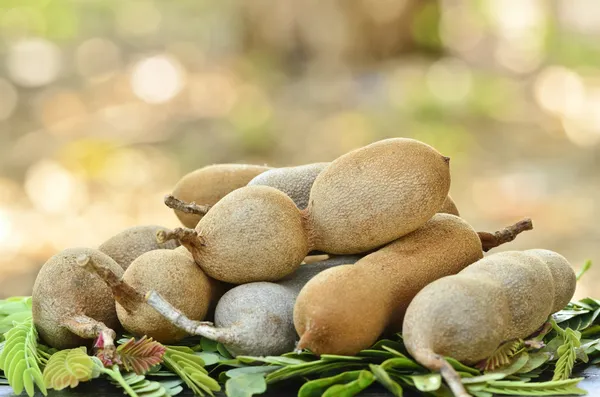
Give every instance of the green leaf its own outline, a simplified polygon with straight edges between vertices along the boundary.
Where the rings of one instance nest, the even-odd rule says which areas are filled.
[[[364,370],[360,372],[359,376],[356,380],[343,384],[337,384],[330,387],[323,393],[322,397],[352,397],[359,393],[371,385],[375,380],[374,375],[368,371]]]
[[[45,368],[43,374],[43,383],[50,389],[61,390],[67,387],[75,388],[81,382],[92,380],[94,363],[91,357],[87,355],[85,346],[78,348],[60,351],[52,355]]]
[[[227,380],[225,386],[227,397],[250,397],[256,394],[260,394],[265,392],[268,387],[263,374],[257,373],[246,373]]]
[[[161,344],[145,336],[136,341],[134,337],[117,347],[117,353],[118,357],[122,363],[122,367],[127,371],[132,371],[139,375],[143,375],[153,367],[161,363],[166,348]]]
[[[587,260],[582,267],[576,276],[576,280],[579,281],[584,274],[590,269],[592,265],[592,261],[591,260]]]
[[[323,354],[320,356],[322,360],[329,361],[360,361],[364,360],[360,357],[352,356],[330,355],[332,354]]]
[[[521,351],[524,347],[524,343],[522,339],[517,339],[505,342],[498,347],[491,356],[486,359],[481,365],[477,364],[478,368],[479,368],[485,371],[490,371],[495,369],[501,367],[505,366],[511,363],[511,359],[517,352]]]
[[[409,359],[404,357],[396,357],[385,360],[380,366],[386,370],[390,369],[405,370],[414,371],[425,370],[420,365]]]
[[[112,379],[111,383],[119,387],[124,389],[125,393],[132,397],[161,397],[174,396],[180,393],[183,389],[180,385],[184,382],[180,379],[175,379],[158,382],[146,379],[144,375],[138,375],[132,372],[123,374],[120,373],[118,365],[114,365],[111,369],[104,368],[103,364],[97,357],[93,357],[94,363],[97,370],[110,376]]]
[[[262,363],[286,366],[302,364],[306,364],[306,361],[298,359],[286,357],[276,356],[252,357],[254,356],[237,356],[236,359],[240,362],[246,364],[251,364]]]
[[[202,396],[206,394],[213,395],[213,391],[220,391],[221,388],[217,381],[207,375],[207,371],[204,368],[204,362],[201,357],[195,354],[192,349],[176,349],[171,346],[167,346],[163,359],[164,365],[179,376],[194,393],[194,394]]]
[[[440,373],[429,373],[431,374],[419,375],[415,375],[411,376],[412,381],[413,381],[416,388],[420,391],[425,392],[429,392],[438,390],[441,386],[442,379]]]
[[[551,354],[547,352],[537,352],[535,353],[529,353],[529,358],[526,364],[516,372],[522,374],[529,373],[538,368],[551,359]]]
[[[370,364],[369,367],[374,376],[376,380],[396,397],[402,397],[403,393],[403,390],[401,386],[389,376],[389,375],[380,365]]]
[[[297,377],[305,376],[313,374],[322,374],[337,370],[343,369],[344,371],[354,369],[362,369],[366,367],[367,364],[350,362],[336,362],[320,360],[310,362],[301,364],[287,366],[280,369],[267,375],[266,379],[269,384]]]
[[[308,381],[299,389],[298,397],[319,397],[331,386],[337,384],[344,384],[356,380],[363,371],[361,369],[356,371],[351,371],[342,373],[335,376]]]
[[[217,346],[217,350],[221,355],[227,359],[232,359],[234,358],[231,354],[226,348],[223,344],[219,343]]]
[[[202,350],[202,351],[207,352],[218,352],[218,342],[209,339],[204,337],[202,337],[200,342]]]
[[[456,371],[468,373],[472,375],[480,375],[481,373],[480,371],[474,368],[465,365],[461,363],[453,358],[449,357],[445,357],[445,359]]]
[[[206,366],[210,366],[218,363],[224,359],[223,357],[218,354],[206,352],[198,352],[194,354],[198,356],[204,361],[205,365]]]
[[[272,372],[282,367],[279,366],[251,366],[249,367],[245,367],[232,369],[225,372],[226,375],[231,378],[245,374],[252,373],[257,373],[264,374]]]
[[[577,331],[567,328],[564,335],[565,340],[564,344],[557,349],[558,359],[557,360],[552,381],[566,380],[570,377],[576,360],[577,354],[576,349],[580,347],[581,343],[580,344],[581,333]]]
[[[484,391],[503,395],[532,396],[537,396],[574,395],[582,395],[588,392],[575,386],[584,378],[575,378],[561,381],[535,382],[501,381],[491,381],[484,389]]]
[[[46,387],[43,382],[42,372],[40,367],[41,359],[37,352],[37,345],[38,335],[31,316],[24,322],[15,324],[14,327],[5,334],[5,340],[0,357],[0,366],[15,394],[20,394],[26,385],[27,387],[26,392],[32,397],[34,393],[33,386],[34,383],[44,395],[47,395]]]

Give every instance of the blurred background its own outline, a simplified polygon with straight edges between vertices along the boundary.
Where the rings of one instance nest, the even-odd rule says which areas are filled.
[[[600,230],[596,225],[600,220],[600,2],[593,0],[497,0],[463,1],[458,0],[244,1],[2,0],[0,4],[0,297],[30,293],[38,269],[55,252],[71,246],[96,246],[126,227],[141,224],[179,225],[176,218],[161,202],[181,176],[194,169],[220,161],[285,166],[331,160],[347,151],[386,137],[411,137],[423,140],[452,158],[453,196],[464,218],[479,230],[495,230],[528,215],[536,226],[505,249],[544,247],[564,254],[578,270],[587,258],[599,261],[578,286],[577,296],[600,295]]]

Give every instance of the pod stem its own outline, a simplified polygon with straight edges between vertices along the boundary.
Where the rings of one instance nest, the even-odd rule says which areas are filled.
[[[159,244],[162,244],[170,240],[177,240],[191,253],[197,263],[199,263],[201,256],[199,248],[205,245],[203,237],[194,229],[178,227],[170,231],[162,230],[157,231],[156,235],[156,239]]]
[[[210,205],[199,205],[194,202],[188,203],[182,200],[176,198],[172,195],[166,195],[164,199],[165,205],[172,209],[186,213],[198,215],[204,215],[208,212],[211,207]]]
[[[486,252],[493,248],[512,241],[521,233],[525,231],[532,230],[533,228],[532,219],[526,218],[518,222],[493,233],[483,232],[477,232],[481,241],[483,251]]]
[[[80,314],[66,319],[62,321],[62,325],[66,327],[68,330],[76,335],[85,339],[98,339],[96,345],[103,349],[103,352],[106,357],[112,359],[114,356],[116,349],[114,343],[114,339],[117,337],[115,331],[109,328],[103,323],[93,319],[85,315]]]
[[[144,302],[143,295],[141,294],[134,288],[121,279],[113,270],[104,265],[100,264],[95,261],[88,255],[82,255],[76,258],[76,263],[85,269],[101,278],[111,289],[115,300],[128,312],[133,312]]]
[[[164,299],[158,292],[152,290],[145,295],[146,302],[164,317],[174,325],[192,335],[199,335],[218,342],[226,344],[235,344],[237,339],[231,329],[227,328],[216,328],[211,322],[201,321],[195,321],[190,319]]]
[[[455,397],[472,397],[466,390],[457,371],[445,360],[443,356],[439,355],[428,349],[420,349],[412,353],[414,358],[421,364],[432,371],[439,371],[451,390]]]

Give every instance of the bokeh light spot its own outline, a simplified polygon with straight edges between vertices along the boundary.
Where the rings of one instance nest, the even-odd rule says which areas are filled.
[[[36,87],[43,86],[52,82],[57,78],[61,70],[62,65],[61,52],[57,45],[47,40],[40,38],[32,38],[18,41],[11,45],[9,49],[6,62],[8,71],[11,78],[14,82],[22,86],[29,87]]]
[[[27,173],[25,183],[25,189],[28,197],[35,207],[40,211],[51,214],[64,213],[71,211],[76,211],[86,200],[87,196],[84,183],[76,179],[73,174],[56,162],[48,160],[41,160],[30,167]]]
[[[136,96],[148,103],[163,103],[169,101],[179,93],[184,85],[185,73],[180,63],[173,57],[166,55],[157,55],[140,61],[134,66],[131,78],[131,82],[132,88]]]

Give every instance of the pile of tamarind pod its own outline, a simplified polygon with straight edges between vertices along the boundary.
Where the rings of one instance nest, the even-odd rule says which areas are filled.
[[[546,250],[498,253],[484,257],[484,252],[514,240],[521,232],[532,229],[532,222],[527,218],[493,232],[477,232],[460,214],[449,194],[451,160],[432,147],[414,139],[391,138],[351,151],[330,162],[274,169],[263,165],[222,164],[203,167],[184,176],[164,199],[183,225],[172,229],[154,225],[137,226],[119,233],[97,247],[68,248],[49,259],[41,269],[33,288],[33,318],[41,338],[50,346],[61,349],[95,343],[110,357],[117,333],[123,331],[136,336],[149,336],[162,343],[175,343],[190,335],[201,335],[224,344],[233,355],[277,355],[306,348],[316,354],[352,355],[370,346],[385,332],[403,332],[408,351],[425,367],[440,371],[456,394],[465,393],[444,355],[471,363],[486,358],[506,339],[526,337],[540,327],[549,315],[561,309],[574,294],[575,274],[564,257]],[[543,284],[543,293],[533,288]],[[465,312],[477,313],[463,319]]]

